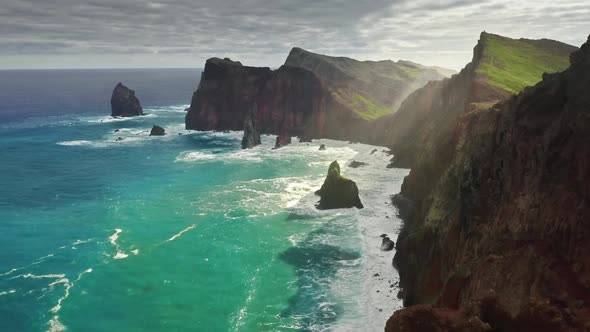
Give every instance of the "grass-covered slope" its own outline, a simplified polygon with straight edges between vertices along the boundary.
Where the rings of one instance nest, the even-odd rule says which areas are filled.
[[[333,57],[314,53],[298,48],[293,48],[284,64],[288,66],[304,68],[316,74],[325,84],[337,102],[350,109],[363,119],[368,120],[376,119],[384,115],[395,112],[401,103],[410,93],[423,86],[430,80],[438,80],[445,77],[437,68],[425,66],[407,61],[360,61],[344,57]]]
[[[540,81],[543,73],[553,73],[562,71],[569,66],[569,54],[576,50],[576,47],[556,41],[545,39],[538,40],[522,39],[514,39],[487,33],[482,33],[480,42],[483,47],[482,58],[476,72],[487,77],[487,81],[490,85],[515,94],[521,91],[524,87],[534,85]]]

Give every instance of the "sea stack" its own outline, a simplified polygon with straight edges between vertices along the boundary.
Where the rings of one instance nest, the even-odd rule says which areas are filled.
[[[112,95],[111,100],[112,116],[125,117],[130,117],[135,116],[144,115],[143,110],[139,101],[135,94],[134,90],[129,89],[121,83],[118,83],[114,89]]]
[[[245,116],[244,123],[244,135],[242,141],[242,149],[249,149],[257,145],[261,144],[261,140],[260,135],[256,127],[256,115],[258,107],[255,101],[252,106]]]
[[[165,129],[162,127],[155,125],[154,125],[151,130],[150,132],[150,136],[162,136],[166,134]]]
[[[327,177],[320,190],[316,192],[321,198],[317,207],[320,209],[326,209],[349,208],[354,207],[359,208],[363,208],[363,206],[358,195],[358,188],[355,182],[340,175],[340,167],[337,161],[335,161],[330,164]]]
[[[274,149],[277,149],[286,145],[291,144],[291,137],[287,132],[286,130],[282,130],[277,136],[275,145]]]

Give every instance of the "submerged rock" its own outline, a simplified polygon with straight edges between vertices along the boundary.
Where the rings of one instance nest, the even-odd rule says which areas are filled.
[[[324,144],[321,144],[319,148],[320,151],[325,150],[326,150],[326,148]]]
[[[258,108],[256,103],[254,102],[252,106],[248,112],[245,117],[244,124],[244,135],[242,141],[242,149],[249,149],[257,145],[261,144],[260,134],[257,130],[256,125],[256,115]]]
[[[112,95],[111,99],[112,117],[130,117],[135,116],[144,115],[143,110],[139,101],[135,94],[134,90],[129,89],[121,83],[118,83],[114,89]]]
[[[151,130],[150,132],[150,136],[162,136],[166,134],[164,128],[156,125],[154,125]]]
[[[357,168],[359,167],[368,165],[367,163],[356,161],[352,161],[349,165],[349,167],[353,168]]]
[[[327,176],[320,190],[315,193],[321,197],[317,208],[322,209],[350,208],[352,207],[363,208],[363,206],[358,195],[358,188],[355,182],[340,175],[340,167],[337,161],[335,161],[330,164]]]

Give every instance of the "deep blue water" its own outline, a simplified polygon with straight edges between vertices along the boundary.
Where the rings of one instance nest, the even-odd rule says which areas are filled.
[[[393,233],[399,224],[387,203],[389,195],[397,192],[405,171],[385,169],[389,157],[385,153],[369,154],[374,147],[326,140],[271,150],[275,137],[263,136],[263,145],[248,151],[240,150],[241,133],[185,132],[184,112],[198,83],[201,71],[189,69],[143,70],[64,70],[0,71],[0,331],[299,331],[380,329],[393,308],[400,305],[387,283],[396,277],[390,265],[392,254],[378,251],[381,232]],[[320,187],[328,165],[335,159],[340,161],[346,174],[358,181],[365,210],[316,211],[314,191]],[[111,89],[120,81],[135,90],[148,116],[128,119],[113,119],[109,117]],[[372,159],[366,168],[350,169],[345,165],[354,158]],[[148,137],[149,129],[156,123],[167,129],[165,137]],[[379,281],[371,279],[375,271],[392,277]],[[327,151],[317,151],[322,142],[328,146]]]

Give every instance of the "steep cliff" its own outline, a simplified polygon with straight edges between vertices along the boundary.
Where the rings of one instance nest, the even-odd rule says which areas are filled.
[[[563,70],[568,67],[568,56],[576,47],[555,41],[547,40],[512,39],[483,32],[474,50],[473,60],[460,73],[442,81],[431,81],[424,87],[415,91],[403,102],[398,112],[381,118],[375,121],[364,132],[370,136],[358,138],[372,143],[391,146],[395,156],[393,162],[395,166],[410,168],[424,159],[430,159],[437,151],[440,155],[433,156],[443,162],[449,157],[448,149],[453,149],[453,132],[459,115],[465,112],[485,109],[521,90],[540,81],[544,72],[551,73]]]
[[[437,69],[402,60],[395,62],[390,60],[378,61],[360,61],[345,57],[334,57],[314,53],[296,47],[291,50],[285,62],[286,66],[298,67],[306,69],[316,74],[320,79],[326,83],[333,98],[343,105],[348,106],[361,117],[368,120],[377,118],[395,112],[401,103],[410,93],[423,86],[430,80],[439,80],[445,77]]]
[[[255,101],[258,107],[257,119],[261,132],[277,134],[281,132],[308,138],[324,138],[347,139],[358,136],[362,124],[394,111],[405,96],[431,79],[438,79],[443,77],[436,69],[400,61],[363,62],[345,58],[334,58],[311,53],[295,48],[288,57],[285,65],[276,70],[267,68],[249,67],[227,59],[214,58],[207,60],[198,89],[194,94],[186,119],[186,128],[200,130],[241,130],[245,113]]]
[[[401,195],[415,202],[415,209],[407,216],[404,228],[398,239],[395,262],[400,272],[405,305],[434,304],[436,308],[420,307],[405,309],[392,317],[386,326],[387,331],[419,331],[406,324],[415,315],[417,319],[427,319],[441,331],[454,330],[448,327],[476,321],[481,330],[510,331],[581,331],[590,329],[590,187],[590,40],[570,56],[571,66],[562,73],[543,75],[543,80],[536,85],[489,108],[470,107],[474,93],[469,94],[463,111],[454,113],[455,124],[449,124],[451,138],[448,144],[432,144],[430,158],[424,155],[414,160],[412,172],[404,181]],[[481,78],[481,59],[485,59],[485,50],[471,75]],[[491,73],[487,78],[488,85],[498,88]],[[472,81],[469,86],[477,92],[480,82]]]

